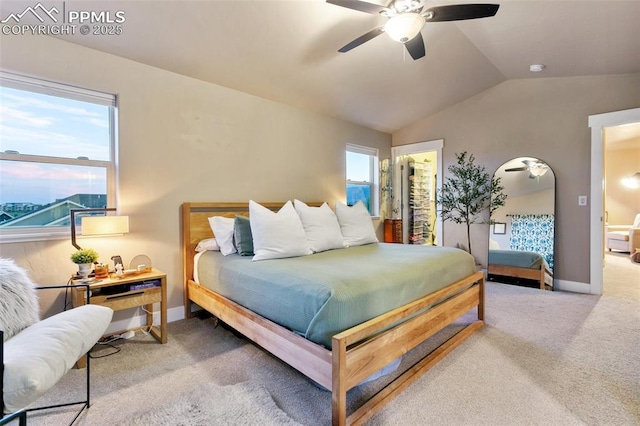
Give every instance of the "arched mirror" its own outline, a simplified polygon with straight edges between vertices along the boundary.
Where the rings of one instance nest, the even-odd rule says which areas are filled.
[[[552,290],[553,286],[555,217],[555,177],[552,169],[544,161],[529,157],[520,157],[509,161],[498,168],[494,175],[504,187],[503,193],[507,195],[505,203],[493,213],[489,239],[488,276],[490,280],[506,283]]]

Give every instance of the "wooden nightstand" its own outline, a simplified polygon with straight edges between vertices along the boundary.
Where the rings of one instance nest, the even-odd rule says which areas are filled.
[[[166,274],[154,268],[151,272],[128,275],[117,279],[113,274],[108,278],[93,283],[89,283],[91,292],[90,303],[110,307],[115,311],[144,306],[146,310],[146,326],[138,327],[132,330],[147,329],[157,341],[163,344],[167,342],[167,306],[166,283]],[[84,288],[73,288],[72,293],[72,302],[74,307],[86,304],[86,299],[84,293]],[[161,323],[159,329],[153,325],[153,303],[160,303],[160,309]]]

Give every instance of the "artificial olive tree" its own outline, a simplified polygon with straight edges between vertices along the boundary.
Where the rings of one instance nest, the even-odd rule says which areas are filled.
[[[470,232],[471,224],[478,223],[490,223],[483,217],[482,213],[489,209],[489,218],[496,209],[504,205],[507,196],[502,192],[504,188],[500,183],[500,178],[491,177],[484,166],[476,165],[474,156],[465,152],[456,153],[457,162],[447,167],[450,175],[444,179],[441,190],[439,191],[437,203],[441,208],[442,221],[449,220],[458,224],[465,224],[467,228],[467,243],[468,251],[471,255],[471,245]]]

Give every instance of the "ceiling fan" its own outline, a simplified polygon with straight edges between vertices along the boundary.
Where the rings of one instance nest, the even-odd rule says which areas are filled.
[[[506,172],[529,171],[529,179],[536,179],[544,175],[547,171],[549,167],[546,163],[540,161],[532,160],[523,160],[522,162],[525,166],[514,168],[505,169],[505,173]]]
[[[374,29],[355,39],[337,51],[344,53],[368,41],[385,32],[394,40],[403,43],[414,60],[422,58],[425,54],[424,42],[420,32],[426,22],[438,22],[474,19],[495,16],[500,5],[494,4],[466,4],[437,6],[426,9],[425,0],[389,0],[386,6],[366,2],[358,0],[327,0],[328,3],[367,13],[383,15],[389,19],[385,25]]]

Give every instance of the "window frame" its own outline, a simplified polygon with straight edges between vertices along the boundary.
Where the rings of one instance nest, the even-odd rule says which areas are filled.
[[[370,215],[374,218],[379,217],[379,211],[380,207],[379,202],[379,150],[376,148],[347,143],[345,150],[345,192],[348,184],[366,185],[370,187],[370,194],[371,198],[370,203]],[[365,155],[369,156],[369,162],[370,182],[349,180],[347,177],[347,166],[346,157],[348,152]],[[346,203],[346,195],[345,197],[345,205]]]
[[[30,77],[0,70],[0,86],[6,87],[18,90],[103,105],[109,107],[108,113],[109,129],[109,160],[93,160],[81,157],[69,158],[16,153],[12,152],[0,152],[0,162],[11,161],[28,162],[42,164],[53,164],[96,167],[105,169],[106,175],[106,186],[107,208],[113,208],[117,206],[117,190],[118,174],[117,151],[117,95],[54,82],[38,78]],[[12,228],[0,228],[0,244],[9,243],[66,239],[70,238],[70,226],[39,226]]]

